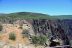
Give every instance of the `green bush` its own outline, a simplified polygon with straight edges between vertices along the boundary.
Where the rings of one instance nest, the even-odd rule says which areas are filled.
[[[32,43],[35,44],[39,44],[39,38],[40,37],[34,36],[32,38]]]
[[[10,33],[9,36],[10,41],[11,40],[15,40],[16,38],[16,34],[14,33]]]
[[[3,27],[4,26],[0,25],[0,31],[2,31]]]
[[[35,44],[44,45],[44,42],[45,44],[47,40],[46,36],[42,35],[44,36],[34,36],[30,39],[32,39],[32,43]]]
[[[44,42],[45,44],[47,40],[46,36],[40,36],[39,39],[40,39],[40,43],[38,44],[44,45]]]

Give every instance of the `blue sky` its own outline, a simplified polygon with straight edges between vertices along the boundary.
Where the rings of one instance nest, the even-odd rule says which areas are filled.
[[[47,14],[52,15],[72,15],[72,0],[0,0],[0,13],[6,13],[19,12],[34,12]]]

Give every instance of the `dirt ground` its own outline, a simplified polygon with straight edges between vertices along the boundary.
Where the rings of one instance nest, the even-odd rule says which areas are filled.
[[[28,44],[29,42],[28,38],[22,38],[22,37],[21,33],[23,29],[18,28],[21,27],[17,24],[12,25],[14,24],[3,24],[3,28],[2,32],[4,32],[0,34],[0,41],[2,41],[6,43],[13,44],[11,45],[16,45],[17,43],[24,44]],[[16,34],[16,40],[15,41],[9,40],[9,33],[11,33],[12,32]]]

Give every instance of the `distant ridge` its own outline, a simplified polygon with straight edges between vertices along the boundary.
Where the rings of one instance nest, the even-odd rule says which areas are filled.
[[[52,16],[45,14],[39,13],[27,12],[14,12],[16,13],[5,14],[1,13],[3,14],[0,14],[0,19],[3,15],[4,18],[4,16],[12,18],[10,17],[15,18],[28,19],[72,19],[72,15],[60,15]]]

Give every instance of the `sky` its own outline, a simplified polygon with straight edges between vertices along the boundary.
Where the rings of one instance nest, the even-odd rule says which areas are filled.
[[[7,13],[20,12],[33,12],[46,14],[51,15],[72,15],[72,0],[0,0],[0,13]]]

